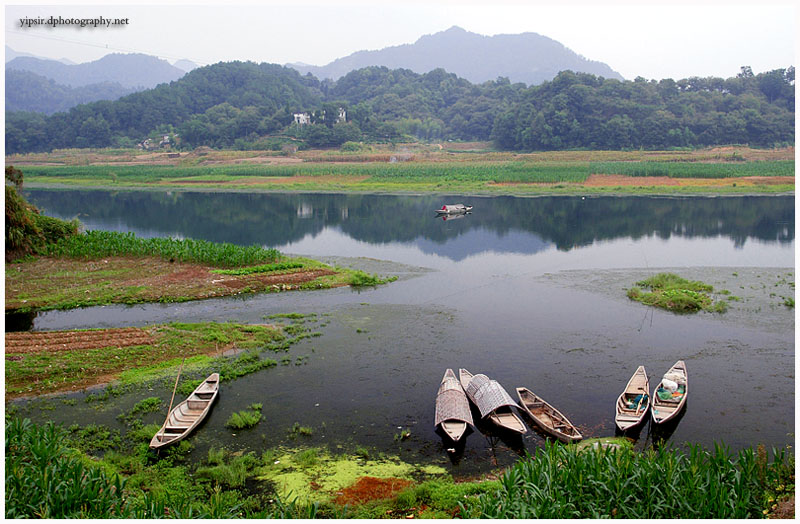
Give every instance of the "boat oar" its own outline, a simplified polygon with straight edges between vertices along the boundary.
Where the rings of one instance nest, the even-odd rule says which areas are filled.
[[[642,394],[636,409],[636,416],[638,416],[640,406],[646,397],[646,393]]]
[[[182,370],[185,361],[185,357],[184,357],[180,366],[178,375],[177,375],[175,383],[173,390],[171,399],[167,413],[167,417],[161,431],[162,437],[159,441],[163,440],[163,436],[165,432],[166,428],[171,412],[178,383]]]

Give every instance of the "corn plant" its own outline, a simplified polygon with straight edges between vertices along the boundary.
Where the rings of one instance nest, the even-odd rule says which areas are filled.
[[[65,437],[64,431],[50,422],[43,426],[36,426],[27,419],[21,420],[17,418],[7,421],[5,448],[6,518],[108,518],[125,516],[123,493],[125,482],[118,475],[109,476],[99,469],[88,467],[71,453],[64,445]]]
[[[764,486],[758,475],[755,454],[752,449],[741,451],[735,458],[727,448],[717,444],[711,452],[696,445],[690,446],[688,452],[662,448],[641,454],[629,449],[588,449],[581,451],[575,447],[548,443],[545,448],[517,463],[504,474],[496,491],[461,504],[462,515],[483,518],[606,518],[610,517],[645,519],[668,518],[753,518],[761,516]],[[780,468],[784,460],[780,455],[769,468]]]

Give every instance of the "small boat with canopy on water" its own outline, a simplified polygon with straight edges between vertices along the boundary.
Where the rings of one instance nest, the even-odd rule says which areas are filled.
[[[510,396],[507,392],[497,381],[489,379],[485,374],[472,375],[468,370],[461,368],[459,372],[459,378],[468,398],[478,407],[482,419],[487,419],[499,427],[516,433],[523,434],[527,432],[527,428],[517,414],[513,412],[512,408],[522,409]]]
[[[469,425],[474,425],[468,399],[461,385],[452,369],[447,369],[443,377],[437,394],[435,408],[435,426],[441,428],[453,442],[458,442],[464,435]]]

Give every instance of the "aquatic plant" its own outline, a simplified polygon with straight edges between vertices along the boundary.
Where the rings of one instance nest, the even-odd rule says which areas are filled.
[[[135,420],[138,415],[147,413],[156,412],[161,408],[162,400],[158,397],[148,397],[136,403],[129,412],[119,415],[117,419],[129,424]]]
[[[262,418],[261,409],[261,404],[253,404],[248,409],[233,413],[225,424],[225,426],[235,430],[246,429],[252,428],[258,424]],[[257,406],[258,410],[253,408]]]
[[[375,274],[371,275],[361,270],[354,270],[350,272],[348,282],[350,285],[355,287],[366,286],[376,286],[397,280],[398,276],[393,276],[386,278],[382,278]]]
[[[659,273],[647,279],[637,282],[637,286],[649,288],[651,292],[643,292],[641,288],[635,287],[628,290],[627,295],[630,299],[649,305],[680,312],[692,312],[703,310],[721,313],[726,311],[728,305],[724,300],[713,304],[712,298],[707,294],[713,291],[713,286],[697,281],[690,281],[672,273]]]
[[[306,426],[301,426],[297,421],[288,429],[289,437],[293,439],[299,436],[311,436],[313,433],[313,428]]]

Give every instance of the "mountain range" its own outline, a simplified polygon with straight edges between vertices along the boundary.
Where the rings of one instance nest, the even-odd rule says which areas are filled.
[[[300,63],[286,64],[304,74],[310,73],[320,79],[336,80],[351,71],[371,66],[385,66],[391,69],[406,68],[418,73],[425,73],[438,68],[442,68],[474,83],[480,83],[506,76],[512,82],[521,82],[531,85],[551,80],[561,71],[566,70],[592,74],[606,78],[622,80],[622,76],[603,63],[586,59],[554,40],[536,33],[506,34],[487,36],[469,32],[455,25],[448,30],[420,37],[415,43],[395,46],[373,51],[359,51],[323,66],[314,66]]]
[[[159,84],[176,80],[182,77],[186,71],[156,57],[143,54],[125,54],[113,53],[94,61],[78,64],[66,64],[58,61],[28,56],[19,56],[6,63],[6,69],[28,71],[50,79],[61,85],[77,87],[106,82],[116,83],[126,88],[146,89],[154,87]]]

